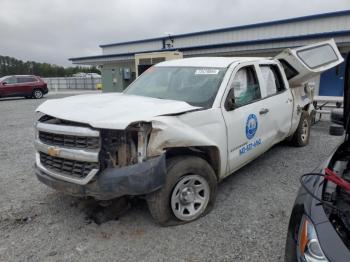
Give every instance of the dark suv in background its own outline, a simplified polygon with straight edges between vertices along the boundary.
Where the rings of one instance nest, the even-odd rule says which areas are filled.
[[[39,77],[31,75],[14,75],[12,76],[5,76],[0,79],[0,97],[13,97],[22,96],[26,98],[32,98],[39,99],[43,97],[43,95],[48,93],[47,84]]]

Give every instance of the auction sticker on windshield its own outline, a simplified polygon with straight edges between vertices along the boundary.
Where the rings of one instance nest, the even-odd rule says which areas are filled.
[[[219,73],[219,70],[217,69],[197,69],[195,72],[196,75],[215,75]]]

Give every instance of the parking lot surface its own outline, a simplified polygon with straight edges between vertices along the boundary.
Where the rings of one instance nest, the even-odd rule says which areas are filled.
[[[38,182],[33,172],[34,154],[34,132],[35,108],[46,100],[10,99],[0,99],[0,257],[0,261],[181,261],[283,261],[285,239],[290,212],[299,186],[298,178],[304,173],[311,171],[321,163],[342,138],[328,136],[328,122],[322,121],[313,126],[310,145],[302,148],[295,148],[281,143],[242,169],[226,179],[219,185],[217,201],[213,211],[206,216],[192,223],[173,227],[162,228],[154,223],[147,209],[146,203],[142,200],[133,202],[132,209],[118,219],[98,225],[86,219],[90,206],[89,201],[74,198],[55,191]],[[58,96],[52,94],[49,100]]]

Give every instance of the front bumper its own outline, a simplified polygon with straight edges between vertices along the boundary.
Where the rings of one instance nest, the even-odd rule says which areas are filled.
[[[94,177],[90,182],[84,185],[69,182],[54,178],[35,165],[35,172],[38,179],[43,183],[52,188],[74,196],[83,197],[87,197],[89,196],[99,200],[107,200],[127,195],[144,195],[152,192],[162,187],[165,181],[166,171],[165,156],[163,153],[162,155],[134,165],[118,168],[108,168],[96,175]]]
[[[47,86],[43,88],[43,92],[44,96],[46,93],[47,95],[49,91],[47,87]]]

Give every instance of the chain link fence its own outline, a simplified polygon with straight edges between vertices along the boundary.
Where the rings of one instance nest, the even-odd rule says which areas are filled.
[[[97,85],[101,84],[102,83],[102,79],[101,78],[93,77],[55,77],[51,78],[42,78],[45,83],[46,81],[49,90],[71,89],[74,90],[97,90]]]

